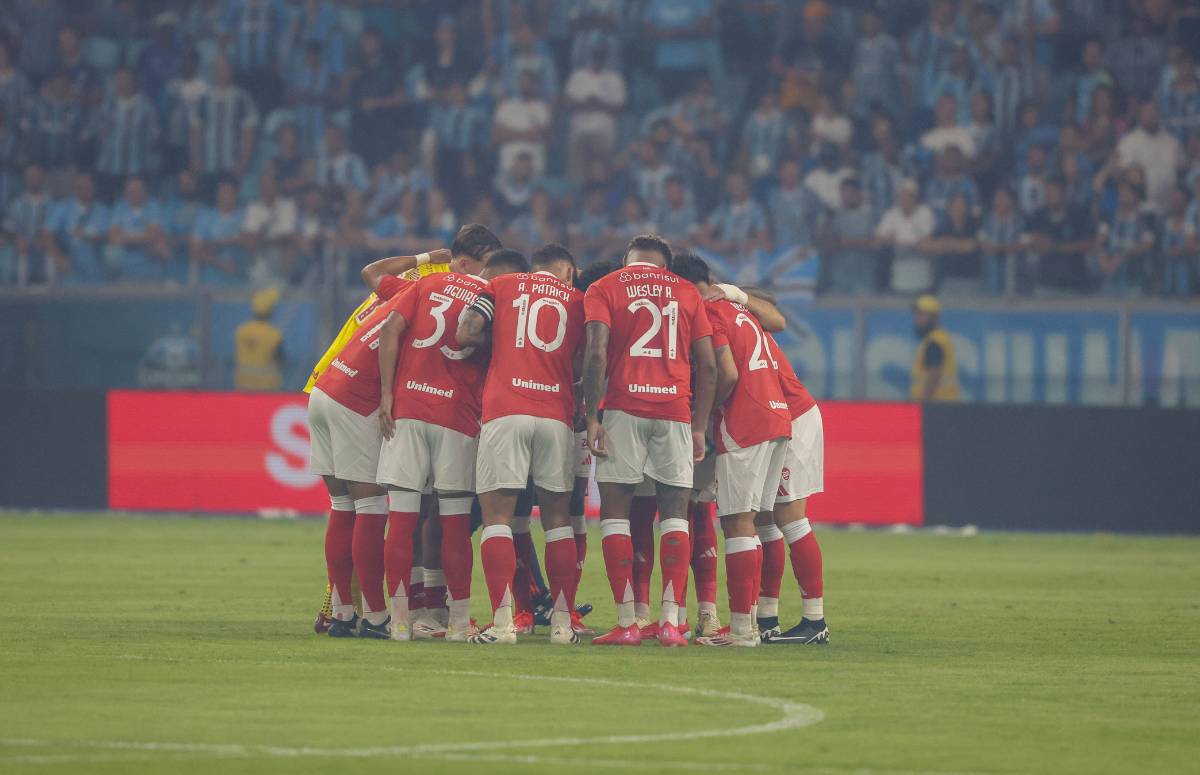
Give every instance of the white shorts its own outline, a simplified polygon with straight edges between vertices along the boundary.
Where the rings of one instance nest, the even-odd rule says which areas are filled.
[[[427,485],[440,492],[474,492],[478,439],[445,427],[413,419],[396,419],[392,438],[384,441],[380,452],[377,479],[380,485],[419,491],[427,491]]]
[[[789,503],[823,491],[823,455],[824,449],[822,416],[816,405],[792,421],[790,438],[788,442],[776,503]]]
[[[732,450],[716,456],[717,498],[717,514],[721,517],[749,512],[771,511],[774,506],[788,443],[786,439],[774,439],[745,448]]]
[[[693,471],[691,427],[689,423],[669,420],[643,418],[614,410],[606,410],[603,419],[608,456],[596,459],[596,481],[603,482],[637,484],[647,477],[670,486],[691,488]]]
[[[574,477],[579,478],[588,478],[591,476],[593,464],[593,456],[587,444],[587,431],[574,433],[575,445]]]
[[[571,492],[574,486],[575,442],[571,428],[558,420],[524,415],[509,415],[494,419],[483,425],[479,439],[476,467],[476,492],[483,493],[503,489],[525,490],[528,478],[533,478],[535,486],[553,492]]]
[[[319,476],[333,476],[344,481],[375,483],[382,436],[378,420],[374,415],[363,416],[337,402],[318,388],[312,388],[308,404],[308,416],[310,431],[310,472]]]

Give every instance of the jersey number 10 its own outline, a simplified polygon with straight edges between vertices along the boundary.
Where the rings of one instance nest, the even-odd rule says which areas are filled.
[[[530,303],[530,294],[523,294],[513,300],[513,307],[518,310],[518,316],[515,339],[515,348],[525,348],[526,340],[535,347],[546,352],[552,352],[561,347],[565,338],[567,322],[567,312],[563,304],[556,300],[548,297],[542,297]],[[547,342],[541,338],[537,331],[540,312],[547,307],[554,309],[558,316],[558,325],[553,339]]]

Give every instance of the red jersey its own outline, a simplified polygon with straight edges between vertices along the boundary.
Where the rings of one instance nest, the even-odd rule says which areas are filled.
[[[513,274],[496,277],[481,293],[472,308],[492,323],[492,357],[483,392],[483,423],[507,415],[525,415],[555,419],[572,427],[575,410],[574,383],[574,361],[584,333],[583,294],[546,272]]]
[[[793,368],[772,336],[767,334],[768,342],[771,354],[779,365],[779,374],[782,390],[789,407],[790,417],[794,419],[802,415],[814,406],[816,402],[796,375]]]
[[[639,417],[690,422],[691,374],[691,345],[696,341],[713,333],[696,287],[668,270],[646,263],[638,262],[606,275],[589,286],[585,299],[586,321],[604,323],[610,330],[607,358],[608,385],[604,401],[604,408],[623,411]]]
[[[738,371],[738,380],[715,420],[715,442],[718,455],[737,448],[746,448],[769,440],[790,437],[790,421],[789,408],[782,390],[777,360],[771,352],[767,336],[756,319],[743,305],[722,299],[705,303],[713,329],[714,349],[728,344]]]
[[[413,283],[389,275],[382,278],[376,292],[376,299],[357,316],[359,327],[317,379],[315,385],[335,401],[357,413],[366,416],[378,409],[381,398],[378,356],[379,332],[402,292],[413,289]]]
[[[407,326],[401,338],[393,390],[394,396],[392,414],[395,419],[414,419],[448,428],[473,437],[479,435],[480,395],[487,369],[487,352],[470,347],[462,348],[457,343],[456,334],[461,313],[474,302],[487,283],[476,277],[464,274],[448,273],[426,276],[416,283],[413,291],[402,295],[396,301],[395,311],[405,319]]]

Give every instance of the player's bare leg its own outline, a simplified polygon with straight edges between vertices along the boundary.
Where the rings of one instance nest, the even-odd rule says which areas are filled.
[[[783,644],[823,645],[828,643],[829,633],[824,617],[823,606],[823,558],[819,544],[806,516],[806,499],[802,498],[788,503],[777,504],[774,513],[774,521],[787,545],[794,574],[803,596],[803,609],[801,622],[794,627],[764,640],[768,643]]]
[[[577,643],[579,638],[573,627],[573,618],[577,588],[578,556],[570,512],[571,493],[551,491],[538,487],[537,495],[545,537],[545,568],[548,579],[553,608],[551,615],[551,643],[563,645]]]
[[[571,495],[569,504],[570,516],[577,553],[575,588],[577,592],[581,581],[587,550],[588,529],[586,514],[586,502],[589,485],[589,477],[576,477],[574,483],[574,489]],[[590,635],[594,632],[584,624],[578,612],[573,609],[571,614],[573,630],[580,635]]]
[[[448,592],[449,614],[446,636],[447,641],[466,641],[474,632],[470,622],[469,610],[473,562],[473,553],[470,535],[470,514],[473,494],[465,492],[438,492],[439,519],[442,531],[441,558]]]
[[[720,517],[725,541],[727,588],[731,613],[730,633],[728,637],[701,637],[696,640],[702,645],[725,646],[756,646],[759,642],[754,626],[752,609],[758,588],[759,553],[755,523],[755,512],[744,512]]]
[[[314,622],[314,629],[319,635],[330,631],[335,622],[344,622],[335,637],[354,633],[356,622],[355,599],[352,591],[354,571],[352,548],[355,517],[353,498],[350,494],[345,482],[333,476],[323,476],[324,481],[330,496],[330,508],[325,539],[325,553],[328,581],[327,592],[328,612],[323,608]]]
[[[520,491],[513,489],[500,489],[478,494],[483,522],[480,550],[481,559],[493,612],[492,625],[470,639],[473,644],[511,644],[517,642],[517,633],[514,624],[514,607],[513,586],[516,567],[516,554],[512,527],[513,517]]]
[[[598,482],[601,501],[601,521],[602,549],[607,573],[616,606],[617,626],[609,632],[594,639],[592,643],[598,645],[641,645],[640,632],[636,625],[633,586],[633,567],[634,555],[630,532],[630,511],[635,485],[613,482]]]
[[[654,521],[659,509],[654,495],[634,495],[630,511],[630,529],[634,553],[633,576],[633,585],[635,605],[635,618],[644,638],[657,637],[657,625],[651,621],[650,588],[655,559],[654,536]]]
[[[393,619],[391,631],[392,640],[405,641],[412,639],[412,630],[410,624],[410,602],[412,595],[413,562],[415,553],[415,535],[420,513],[421,493],[408,489],[392,489],[389,494],[389,504],[387,518],[387,533],[384,545],[384,564],[388,597]]]
[[[691,550],[687,517],[690,488],[673,487],[656,481],[657,504],[660,518],[660,558],[662,569],[662,586],[661,611],[657,635],[660,645],[671,647],[688,645],[681,632],[679,626],[686,617],[686,592]]]

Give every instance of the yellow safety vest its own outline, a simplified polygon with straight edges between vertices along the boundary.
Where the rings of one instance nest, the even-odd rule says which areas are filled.
[[[316,381],[352,337],[365,319],[374,310],[380,299],[372,292],[350,315],[322,356],[314,366],[303,392],[310,393]],[[426,264],[399,275],[401,279],[415,281],[428,275],[450,272],[450,266],[447,262],[437,264]]]
[[[926,353],[931,343],[936,343],[941,346],[943,353],[943,361],[941,367],[941,378],[930,400],[939,401],[961,401],[962,397],[958,380],[955,350],[949,334],[939,326],[926,334],[918,346],[912,368],[911,389],[910,395],[913,400],[921,400],[929,377],[928,372],[924,364]]]
[[[279,390],[282,386],[282,376],[278,362],[278,354],[283,334],[271,323],[260,320],[252,320],[239,325],[235,332],[235,368],[234,381],[236,389],[262,391]]]

